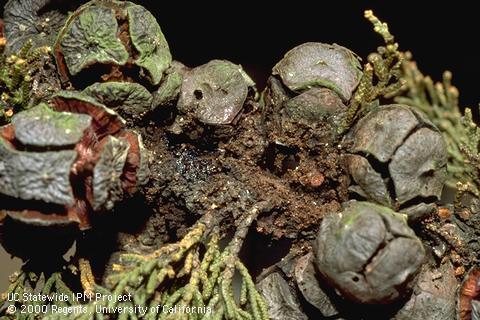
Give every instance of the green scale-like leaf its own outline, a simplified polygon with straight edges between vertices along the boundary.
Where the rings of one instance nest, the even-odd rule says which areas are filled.
[[[66,112],[57,112],[52,110],[44,102],[29,110],[20,113],[13,117],[12,122],[15,129],[16,137],[22,144],[41,147],[56,146],[64,146],[73,145],[81,140],[85,132],[91,123],[91,117],[84,114],[74,114]]]
[[[127,61],[129,56],[127,50],[116,36],[117,34],[118,25],[115,16],[115,10],[99,6],[92,6],[86,8],[77,18],[72,20],[68,26],[60,42],[67,67],[71,75],[76,75],[85,68],[96,63],[114,63],[118,65],[124,65]]]
[[[86,88],[83,93],[94,98],[99,102],[110,108],[115,110],[124,116],[137,117],[150,110],[152,102],[152,96],[145,87],[137,83],[117,82],[108,82],[104,83],[96,83]]]
[[[158,85],[164,73],[170,65],[172,58],[170,53],[168,44],[154,16],[141,6],[134,5],[127,8],[128,16],[130,37],[135,48],[139,53],[139,57],[135,60],[135,64],[143,68],[148,71],[152,85]]]
[[[64,205],[73,205],[74,201],[73,195],[70,183],[70,170],[78,154],[73,150],[38,152],[24,152],[15,150],[9,147],[4,140],[0,137],[0,194],[2,194],[25,200],[40,200],[49,203]]]
[[[100,158],[94,169],[93,176],[93,191],[94,199],[93,206],[94,210],[105,209],[109,210],[113,208],[115,202],[121,200],[123,196],[122,184],[120,179],[127,157],[128,152],[130,147],[128,142],[121,140],[111,136],[108,136],[106,142],[103,147]]]

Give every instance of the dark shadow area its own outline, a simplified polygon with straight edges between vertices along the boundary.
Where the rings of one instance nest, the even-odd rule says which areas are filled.
[[[382,44],[381,38],[373,32],[371,25],[363,16],[364,9],[372,9],[379,18],[387,22],[402,50],[410,50],[422,71],[437,80],[441,80],[441,75],[444,70],[453,71],[453,82],[460,90],[460,105],[473,107],[475,115],[479,115],[476,106],[480,100],[474,79],[480,72],[480,65],[477,58],[477,42],[467,38],[471,31],[480,29],[480,21],[477,16],[476,4],[472,2],[463,2],[457,5],[446,5],[436,4],[421,6],[418,2],[408,1],[393,4],[385,1],[329,1],[298,3],[263,2],[261,6],[256,2],[235,2],[227,6],[208,2],[188,3],[171,1],[167,3],[150,0],[139,0],[134,2],[143,5],[155,15],[170,46],[173,57],[191,67],[205,63],[214,58],[226,59],[241,64],[256,81],[259,88],[263,88],[272,68],[287,51],[303,42],[314,41],[339,44],[348,48],[364,58],[378,46]],[[0,3],[0,14],[3,14],[3,7],[7,1],[3,0]]]
[[[253,225],[250,230],[246,238],[239,256],[251,273],[254,280],[263,270],[268,268],[279,262],[284,257],[288,254],[292,244],[291,240],[285,238],[280,240],[274,240],[269,236],[255,232],[256,225]]]
[[[78,233],[75,225],[69,227],[63,226],[56,227],[48,226],[44,227],[31,225],[23,223],[7,218],[0,227],[0,232],[1,242],[6,251],[10,254],[24,259],[43,261],[47,266],[50,260],[55,260],[63,255],[72,245]]]
[[[480,71],[480,63],[478,63],[476,41],[466,40],[469,30],[478,30],[480,25],[474,3],[464,2],[457,5],[445,5],[435,4],[424,6],[408,1],[394,4],[383,1],[329,1],[292,3],[264,2],[261,6],[257,3],[245,1],[224,5],[217,5],[207,2],[190,3],[176,2],[160,3],[150,0],[135,1],[146,7],[155,15],[170,46],[174,58],[190,66],[196,66],[215,58],[229,59],[242,65],[257,82],[258,88],[263,88],[272,68],[288,50],[304,42],[313,41],[338,44],[347,47],[365,59],[377,46],[382,44],[382,39],[374,33],[370,24],[363,16],[364,9],[372,9],[379,18],[388,23],[391,31],[399,43],[402,50],[410,50],[422,71],[437,80],[441,80],[441,75],[444,70],[453,71],[453,82],[460,90],[460,105],[475,107],[480,100],[474,79]]]

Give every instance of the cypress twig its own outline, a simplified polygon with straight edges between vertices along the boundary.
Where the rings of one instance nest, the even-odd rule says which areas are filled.
[[[394,36],[389,32],[388,25],[382,22],[375,16],[370,9],[365,12],[365,17],[373,24],[375,32],[382,36],[385,45],[377,48],[377,52],[371,53],[368,57],[363,69],[363,73],[358,86],[354,93],[345,117],[338,130],[341,135],[349,130],[355,121],[367,113],[378,104],[377,98],[391,98],[396,95],[403,88],[405,81],[401,76],[401,67],[403,59],[403,53],[398,50],[398,44],[394,40]]]

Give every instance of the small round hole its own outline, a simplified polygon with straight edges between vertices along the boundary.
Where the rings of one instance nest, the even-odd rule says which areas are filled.
[[[354,276],[352,279],[353,282],[358,282],[360,280],[358,276]]]
[[[435,173],[435,170],[431,169],[432,170],[429,170],[425,172],[422,173],[422,176],[427,178],[428,177],[433,177]]]
[[[194,94],[196,99],[199,100],[201,100],[203,98],[203,94],[202,91],[197,89],[198,90],[194,90]]]

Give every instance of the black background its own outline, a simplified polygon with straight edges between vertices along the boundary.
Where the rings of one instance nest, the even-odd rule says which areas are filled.
[[[475,2],[460,1],[450,2],[418,1],[414,2],[398,1],[288,1],[265,2],[225,1],[221,3],[176,1],[141,0],[136,2],[145,6],[156,16],[169,43],[174,58],[190,66],[195,66],[216,58],[227,59],[242,65],[257,82],[259,89],[263,87],[273,65],[291,48],[306,41],[313,41],[341,44],[364,58],[382,43],[382,39],[374,33],[370,24],[363,16],[364,9],[372,9],[379,18],[388,23],[402,50],[410,50],[422,71],[437,80],[441,79],[442,70],[451,70],[454,76],[453,83],[461,90],[460,103],[477,109],[480,96],[477,77],[480,72],[480,59],[478,49],[480,21]]]
[[[243,65],[256,81],[261,89],[273,65],[291,48],[306,41],[315,41],[339,44],[349,48],[364,58],[382,43],[382,39],[374,33],[370,23],[363,16],[364,9],[372,9],[379,18],[388,23],[402,50],[410,50],[422,71],[439,80],[444,69],[452,71],[454,76],[453,82],[461,91],[461,104],[477,109],[480,98],[477,78],[480,73],[480,56],[478,50],[480,23],[479,11],[473,2],[421,1],[412,2],[398,1],[383,1],[379,2],[363,1],[296,1],[258,2],[225,1],[223,5],[201,2],[194,5],[181,1],[170,3],[167,9],[156,1],[140,1],[155,14],[170,45],[174,58],[192,66],[204,63],[213,58],[224,58]]]

